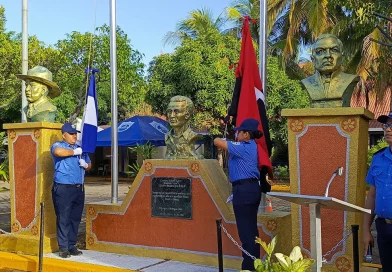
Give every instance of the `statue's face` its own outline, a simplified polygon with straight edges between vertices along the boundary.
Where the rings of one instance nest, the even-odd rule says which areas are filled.
[[[167,109],[167,115],[169,123],[172,127],[181,127],[185,126],[188,122],[189,118],[189,115],[188,110],[186,106],[186,102],[170,102]]]
[[[315,44],[312,56],[312,60],[314,64],[316,70],[323,74],[330,74],[336,70],[340,69],[342,58],[342,53],[340,49],[339,45],[336,39],[332,37],[328,37],[320,40]]]
[[[26,96],[28,102],[32,103],[36,101],[45,95],[46,92],[47,94],[48,88],[46,85],[36,82],[32,81],[26,81],[27,85],[25,90]]]

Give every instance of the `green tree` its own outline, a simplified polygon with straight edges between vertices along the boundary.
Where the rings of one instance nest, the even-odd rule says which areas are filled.
[[[184,39],[196,39],[199,37],[207,35],[211,32],[216,31],[222,32],[226,21],[223,16],[214,17],[211,11],[207,8],[192,10],[189,14],[187,18],[178,22],[175,31],[169,31],[165,36],[163,40],[165,44],[170,44],[177,45],[181,43]]]
[[[92,41],[92,49],[90,51],[91,33],[84,33],[74,32],[67,34],[67,38],[57,42],[55,46],[47,46],[34,36],[29,36],[29,68],[39,65],[47,67],[53,74],[53,79],[60,87],[62,91],[61,95],[53,100],[58,110],[56,121],[61,122],[79,116],[83,108],[86,91],[86,85],[87,77],[84,70],[89,66],[100,69],[101,73],[97,79],[97,86],[99,109],[99,123],[107,123],[110,118],[110,102],[111,98],[110,83],[110,29],[106,24],[101,27],[98,27]],[[7,32],[5,28],[6,20],[4,7],[0,7],[0,123],[11,122],[20,122],[21,116],[21,81],[16,78],[15,74],[21,73],[21,35],[13,32]],[[144,105],[144,96],[147,90],[147,86],[144,77],[144,65],[142,61],[143,55],[132,47],[129,38],[121,29],[117,28],[118,108],[120,120],[128,117],[139,111]]]
[[[279,66],[279,61],[277,57],[269,57],[267,64],[268,73],[267,74],[267,114],[269,121],[271,137],[275,145],[275,154],[278,154],[287,152],[288,139],[287,132],[287,122],[286,118],[281,117],[281,110],[284,109],[305,108],[309,108],[309,99],[306,93],[302,88],[299,81],[290,79]]]
[[[344,44],[344,56],[343,65],[348,72],[360,74],[365,82],[368,77],[373,78],[376,73],[369,75],[370,68],[375,59],[380,59],[380,47],[369,43],[370,38],[380,37],[380,32],[373,26],[378,22],[371,13],[383,11],[385,15],[390,13],[392,8],[388,1],[380,0],[373,1],[367,0],[300,0],[296,1],[272,0],[268,2],[268,17],[267,32],[269,36],[269,51],[281,57],[282,63],[289,75],[299,78],[307,77],[306,73],[312,71],[311,65],[306,65],[307,71],[303,72],[298,68],[298,64],[301,60],[302,53],[322,33],[332,33],[339,37]],[[255,19],[257,25],[252,26],[252,35],[258,42],[259,24],[259,10],[260,0],[236,0],[227,10],[227,17],[237,23],[239,18],[247,15]],[[380,79],[380,83],[386,82]]]
[[[158,56],[150,63],[148,80],[149,84],[149,90],[146,97],[148,103],[152,105],[154,111],[164,114],[170,98],[176,95],[182,95],[190,97],[195,104],[196,112],[193,125],[197,128],[208,128],[212,134],[216,135],[221,133],[219,118],[227,114],[227,109],[230,103],[235,81],[233,70],[228,69],[231,61],[238,60],[239,56],[240,42],[231,36],[222,35],[216,30],[210,32],[195,39],[184,39],[181,45],[177,48],[173,54],[166,54]]]
[[[87,90],[85,69],[89,66],[95,68],[101,70],[97,78],[98,109],[99,123],[105,123],[110,119],[111,99],[110,70],[110,29],[106,24],[101,27],[98,27],[92,41],[92,49],[90,51],[91,33],[85,33],[73,32],[67,35],[66,39],[58,41],[56,45],[57,51],[52,58],[52,65],[53,73],[56,81],[62,89],[62,95],[53,100],[59,110],[57,120],[61,122],[73,115],[77,116],[84,104],[84,98]],[[120,120],[129,117],[135,109],[136,111],[144,100],[144,96],[147,89],[145,81],[143,77],[144,73],[144,65],[142,61],[143,54],[131,47],[130,41],[125,33],[118,26],[117,31],[117,44],[118,110]]]
[[[15,74],[21,73],[21,68],[22,58],[21,54],[22,50],[21,41],[21,35],[14,32],[7,32],[5,27],[6,23],[5,9],[2,5],[0,8],[0,101],[0,123],[11,122],[20,122],[21,118],[21,81],[16,78]],[[29,55],[29,63],[30,67],[38,65],[48,65],[47,60],[49,55],[55,50],[51,47],[47,47],[35,36],[30,36],[28,45]]]

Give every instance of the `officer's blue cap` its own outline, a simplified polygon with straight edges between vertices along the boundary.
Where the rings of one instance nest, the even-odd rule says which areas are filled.
[[[259,122],[256,120],[252,118],[250,118],[243,120],[243,121],[239,127],[232,128],[234,129],[232,130],[239,131],[250,131],[250,132],[254,131],[258,131]]]
[[[75,126],[76,125],[74,125],[70,123],[65,123],[62,127],[61,129],[62,133],[79,133],[81,132],[77,130]]]
[[[392,112],[390,112],[389,115],[382,115],[377,118],[377,121],[381,123],[383,123],[383,124],[388,122],[388,119],[392,119]]]

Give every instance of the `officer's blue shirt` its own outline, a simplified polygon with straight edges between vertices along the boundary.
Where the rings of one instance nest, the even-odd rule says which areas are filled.
[[[259,179],[260,175],[258,168],[258,161],[257,148],[256,144],[254,140],[248,140],[250,141],[236,142],[227,142],[228,147],[229,159],[228,165],[229,171],[229,180],[232,182],[243,179],[255,178]]]
[[[374,213],[380,217],[392,219],[392,153],[389,147],[374,154],[371,165],[366,178],[366,182],[371,185],[376,187],[375,209]]]
[[[64,184],[82,184],[84,180],[84,176],[85,170],[79,164],[80,155],[71,156],[67,157],[56,157],[54,154],[54,150],[58,147],[73,150],[81,146],[75,144],[73,147],[69,144],[64,141],[60,142],[57,142],[53,144],[51,148],[51,152],[54,164],[54,182]],[[81,157],[83,159],[88,163],[92,162],[91,161],[87,153],[83,153]]]

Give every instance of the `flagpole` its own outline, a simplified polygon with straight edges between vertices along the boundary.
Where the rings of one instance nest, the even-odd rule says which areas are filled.
[[[259,26],[260,24],[259,51],[259,70],[262,82],[262,86],[264,95],[266,98],[267,91],[267,87],[266,89],[267,84],[267,80],[266,76],[267,72],[267,64],[266,66],[267,60],[267,0],[260,0],[260,21]],[[265,105],[267,106],[266,102],[265,100]]]
[[[262,87],[265,99],[264,103],[267,108],[267,102],[266,98],[267,92],[267,80],[266,76],[267,72],[267,43],[267,0],[259,0],[260,10],[260,19],[259,26],[260,30],[259,53],[259,70],[262,82]],[[261,212],[265,213],[266,209],[267,201],[266,194],[262,193],[261,196]]]
[[[111,160],[112,164],[111,169],[112,169],[111,174],[111,203],[117,203],[118,199],[118,128],[117,130],[118,124],[117,95],[117,67],[116,44],[116,0],[110,0],[110,50],[111,84],[111,117],[112,121],[111,140]]]
[[[28,66],[28,0],[22,0],[22,74],[25,75],[27,74]],[[24,109],[27,105],[27,100],[25,92],[26,87],[26,83],[23,79],[21,83],[22,85],[22,90],[21,98],[22,96],[21,122],[23,123],[27,122],[26,113],[25,115]]]

